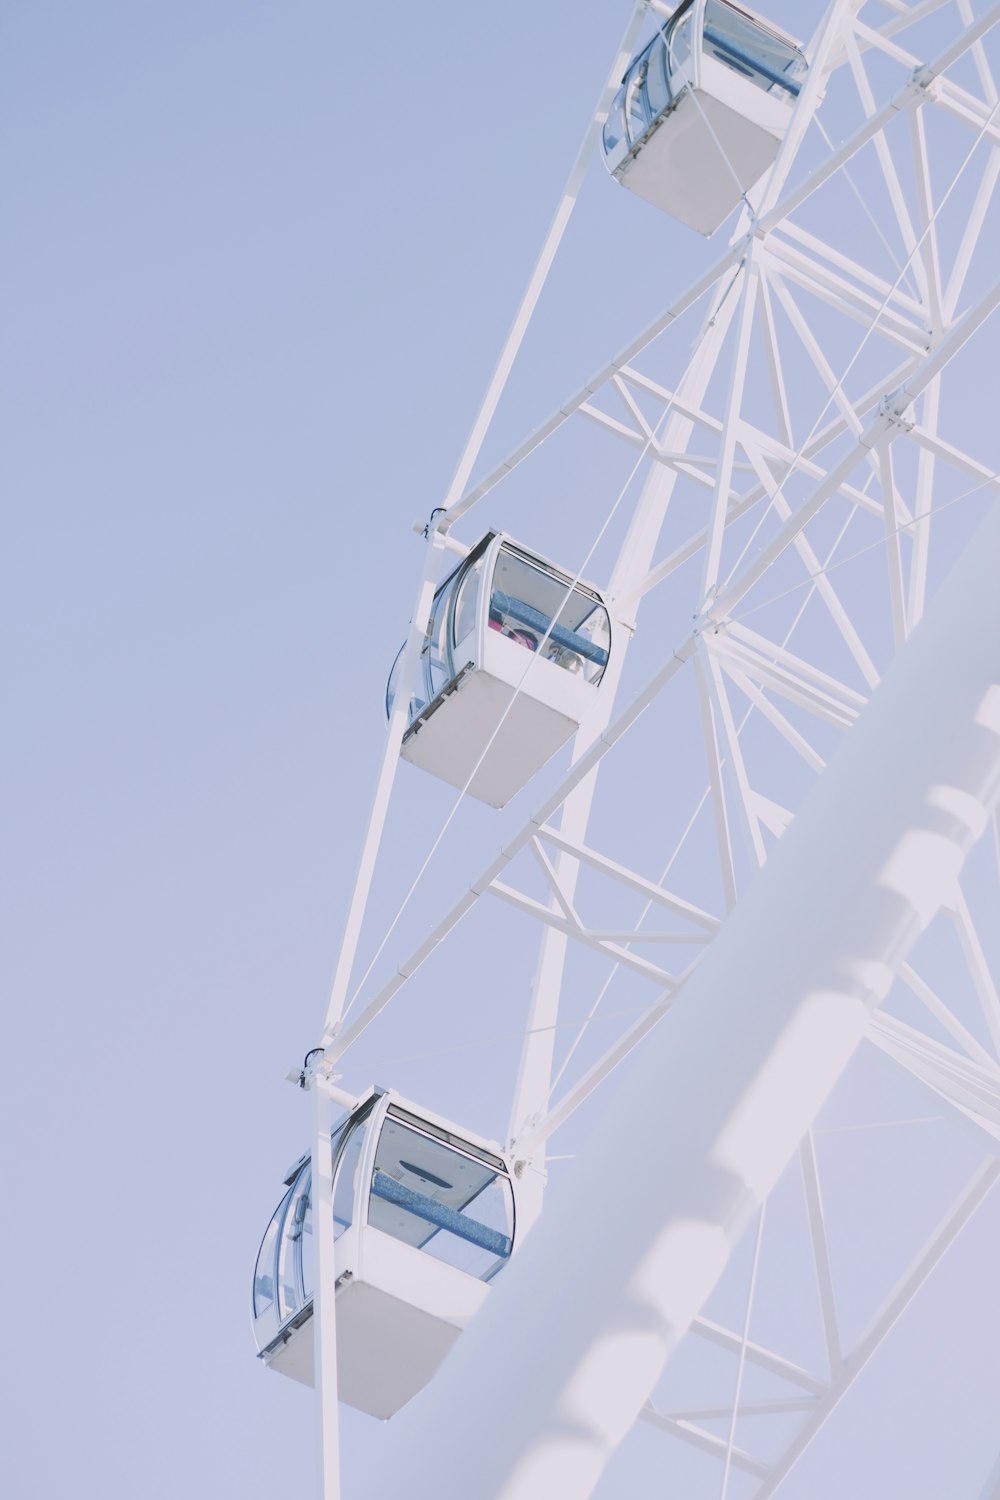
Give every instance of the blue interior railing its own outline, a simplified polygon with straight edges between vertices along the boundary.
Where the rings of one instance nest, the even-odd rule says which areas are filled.
[[[512,1249],[511,1238],[472,1219],[458,1211],[404,1185],[377,1167],[372,1180],[372,1195],[407,1210],[426,1222],[451,1233],[463,1240],[502,1258],[508,1258]]]

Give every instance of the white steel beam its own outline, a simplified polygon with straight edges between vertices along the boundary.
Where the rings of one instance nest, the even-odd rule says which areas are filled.
[[[894,310],[891,296],[877,297],[854,286],[845,278],[825,267],[813,256],[809,256],[772,234],[766,240],[768,264],[781,276],[793,282],[818,299],[867,329],[872,329],[888,341],[912,354],[918,354],[927,348],[930,336],[926,321],[918,324]]]
[[[551,224],[514,318],[443,504],[446,515],[440,524],[446,529],[467,509],[460,501],[494,415],[575,206],[621,76],[628,64],[648,5],[648,0],[635,0],[632,12],[610,70],[589,121]]]
[[[719,660],[709,647],[709,638],[702,637],[702,653],[705,669],[705,681],[712,704],[717,723],[721,726],[726,751],[724,768],[735,787],[734,800],[742,811],[742,828],[749,845],[749,854],[758,867],[766,861],[766,852],[753,792],[751,788],[739,739],[739,733],[733,716]]]
[[[989,1067],[995,1066],[995,1059],[969,1030],[963,1026],[926,981],[907,963],[900,968],[900,979],[965,1052],[967,1056]]]
[[[592,948],[603,955],[668,989],[672,988],[676,982],[673,975],[617,943],[594,933],[563,916],[559,912],[500,881],[494,881],[489,887],[489,892],[521,912],[531,916],[560,932]]]
[[[854,624],[839,598],[834,587],[804,533],[800,532],[792,542],[803,563],[807,575],[868,685],[873,687],[878,680],[878,672]],[[792,515],[792,507],[774,481],[761,455],[758,473],[763,468],[762,480],[768,477],[772,508],[783,523]],[[746,450],[755,457],[755,450],[749,446]]]
[[[888,574],[889,596],[895,646],[898,650],[907,638],[907,627],[900,529],[901,504],[895,481],[891,445],[884,439],[876,451],[880,473],[883,507],[886,567]]]
[[[899,432],[899,417],[979,330],[1000,304],[1000,281],[998,279],[917,365],[904,384],[887,399],[883,409],[848,452],[745,570],[724,587],[709,612],[715,619],[723,619],[761,578],[826,501],[849,476],[868,449],[875,447],[884,439],[892,440]]]
[[[825,761],[776,707],[762,690],[741,671],[731,657],[720,651],[719,658],[724,669],[738,688],[767,720],[814,771],[822,771],[825,767]]]
[[[766,676],[775,690],[782,691],[812,711],[827,716],[830,722],[846,727],[853,723],[867,701],[867,695],[850,687],[779,644],[771,641],[740,622],[733,622],[713,637],[715,649],[737,661],[750,676]]]
[[[921,260],[912,258],[916,245],[916,236],[897,171],[883,130],[876,135],[873,143],[889,201],[898,226],[905,254],[922,296],[926,299],[926,288]],[[862,106],[870,119],[879,113],[855,36],[845,38],[845,51]],[[855,31],[860,36],[867,34],[862,22],[855,22]],[[918,106],[920,99],[911,99],[911,105]]]
[[[952,318],[966,279],[973,254],[979,239],[1000,171],[1000,150],[994,149],[988,156],[972,210],[958,250],[953,261],[952,271],[944,295],[944,302],[948,318]],[[995,103],[995,90],[991,98]]]
[[[677,915],[687,919],[708,933],[714,933],[720,925],[719,919],[701,908],[587,846],[569,839],[564,832],[549,825],[543,825],[538,828],[538,836],[596,870]]]
[[[340,1500],[340,1454],[335,1301],[336,1297],[335,1251],[333,1225],[333,1167],[331,1137],[333,1122],[333,1109],[325,1074],[314,1071],[312,1078],[313,1125],[312,1138],[312,1209],[316,1259],[315,1285],[313,1292],[315,1418],[316,1427],[318,1500]]]
[[[934,431],[928,420],[908,427],[904,436],[929,454],[939,458],[974,480],[984,489],[1000,489],[1000,471],[990,470],[987,466],[953,445]],[[932,382],[928,389],[933,389],[936,382]]]
[[[651,1402],[647,1402],[639,1414],[640,1420],[678,1438],[723,1461],[728,1455],[735,1467],[760,1479],[767,1478],[768,1466],[744,1450],[734,1446],[728,1447],[726,1441],[687,1418],[676,1417],[659,1411]]]
[[[906,611],[907,633],[912,630],[922,615],[926,594],[935,467],[935,454],[922,446],[918,455],[916,492],[914,506],[914,523],[910,531],[912,545]],[[937,377],[929,386],[922,399],[922,414],[924,423],[932,432],[936,431],[940,407],[941,378]]]
[[[408,709],[415,682],[426,625],[431,610],[442,545],[441,535],[434,533],[429,537],[405,647],[395,699],[392,708],[367,824],[324,1020],[323,1045],[327,1045],[343,1017],[366,909],[400,757],[400,751],[408,720]]]
[[[843,1356],[836,1312],[836,1302],[825,1227],[819,1173],[813,1133],[810,1129],[802,1139],[799,1149],[799,1160],[806,1203],[811,1245],[831,1377],[835,1379],[843,1363]]]
[[[995,1151],[1000,1140],[1000,1067],[993,1063],[987,1065],[972,1061],[891,1015],[883,1012],[872,1018],[869,1035],[871,1041],[952,1106],[981,1127],[990,1139],[990,1148]]]
[[[727,400],[722,423],[720,449],[702,570],[702,597],[707,597],[717,584],[727,514],[730,504],[733,467],[736,455],[738,424],[742,403],[751,335],[753,330],[758,278],[756,265],[749,260],[744,264],[742,282],[739,291],[740,304],[735,337],[731,355]]]
[[[713,810],[719,868],[725,905],[729,913],[735,907],[737,898],[737,884],[728,807],[723,779],[722,756],[718,718],[709,688],[703,653],[699,650],[695,655],[694,660],[706,764]]]
[[[758,1415],[778,1415],[810,1410],[813,1402],[804,1397],[740,1403],[739,1417],[752,1417]],[[724,1419],[731,1416],[732,1406],[715,1407],[695,1408],[668,1412],[663,1415],[693,1422]]]
[[[747,1361],[818,1398],[826,1395],[830,1389],[829,1382],[822,1380],[814,1374],[774,1351],[748,1340],[746,1347]],[[691,1333],[737,1356],[742,1346],[741,1335],[703,1316],[697,1316],[692,1320]]]
[[[920,220],[920,256],[923,264],[931,338],[938,338],[947,321],[944,312],[940,262],[926,134],[924,110],[910,112],[909,120]]]
[[[873,310],[887,299],[889,306],[896,304],[896,311],[904,316],[912,329],[926,327],[926,309],[923,303],[903,290],[902,285],[890,283],[882,276],[848,256],[842,251],[790,220],[786,220],[775,234],[768,239],[769,248],[776,248],[780,256],[782,242],[778,235],[796,243],[810,255],[812,267],[817,268],[820,262],[827,261],[846,275],[866,284],[877,295]]]
[[[754,446],[787,469],[795,469],[810,477],[824,479],[827,472],[814,456],[847,429],[859,433],[863,426],[859,414],[867,410],[884,390],[893,388],[913,370],[916,361],[909,360],[854,403],[843,397],[843,415],[815,433],[803,447],[794,449],[779,438],[741,418],[739,422],[739,439],[742,447]],[[721,438],[724,424],[719,417],[689,401],[631,367],[628,372],[629,380],[654,394],[717,438]],[[874,514],[881,515],[881,506],[860,490],[844,485],[841,492]],[[768,492],[768,487],[762,483],[737,498],[741,511]],[[631,440],[639,441],[636,433]]]

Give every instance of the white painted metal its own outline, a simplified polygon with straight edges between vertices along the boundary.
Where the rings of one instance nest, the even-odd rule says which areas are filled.
[[[951,896],[969,850],[987,826],[1000,786],[1000,512],[993,510],[859,722],[686,987],[668,1024],[649,1039],[627,1086],[605,1112],[595,1142],[435,1384],[432,1394],[399,1434],[397,1458],[367,1491],[374,1497],[405,1486],[415,1500],[437,1498],[440,1482],[434,1459],[447,1432],[450,1460],[470,1500],[584,1500],[645,1403],[663,1367],[716,1282],[755,1207],[763,1201],[866,1032],[869,1012],[881,1002],[916,939]],[[624,1233],[593,1234],[593,1203]],[[510,1382],[518,1351],[531,1348],[532,1358]],[[664,1151],[663,1142],[681,1142],[684,1151]]]
[[[313,1082],[313,1126],[312,1149],[313,1225],[329,1225],[330,1233],[316,1232],[316,1285],[314,1291],[314,1317],[329,1330],[329,1337],[315,1341],[312,1374],[316,1392],[317,1464],[322,1500],[340,1500],[340,1470],[336,1322],[336,1272],[333,1234],[333,1165],[331,1143],[333,1112],[325,1078],[317,1076]]]
[[[586,129],[550,227],[507,336],[498,362],[458,464],[442,508],[443,518],[434,529],[446,529],[468,508],[461,498],[499,402],[576,204],[621,72],[630,58],[649,0],[636,0],[607,79]]]
[[[1000,128],[987,48],[1000,4],[975,18],[966,0],[910,5],[841,0],[831,6],[809,50],[811,66],[773,169],[751,196],[758,218],[745,217],[717,262],[482,480],[472,476],[480,445],[587,164],[582,152],[445,503],[431,527],[406,666],[414,666],[443,550],[465,551],[448,529],[502,483],[512,483],[544,442],[566,424],[608,434],[643,474],[644,488],[611,584],[613,614],[633,627],[638,601],[682,590],[696,628],[642,658],[646,684],[623,712],[606,699],[579,739],[570,769],[440,920],[382,975],[359,985],[350,1017],[345,1013],[405,724],[393,718],[324,1031],[327,1067],[337,1065],[411,983],[487,891],[541,924],[544,935],[510,1122],[526,1199],[540,1208],[546,1145],[557,1129],[572,1135],[577,1110],[672,1009],[677,986],[713,939],[726,905],[670,871],[686,842],[719,849],[719,883],[738,917],[748,877],[790,825],[800,794],[770,780],[761,725],[808,775],[823,773],[837,736],[854,725],[889,658],[921,620],[941,541],[950,556],[954,474],[974,493],[994,493],[1000,484],[992,430],[963,428],[952,372],[997,306],[1000,285],[987,286],[977,254],[1000,172]],[[710,1429],[705,1402],[642,1409],[645,1420],[762,1482],[761,1496],[776,1493],[989,1188],[996,1162],[998,1085],[996,982],[968,901],[953,899],[964,983],[978,999],[978,1016],[957,1006],[951,983],[929,982],[917,955],[900,977],[925,1014],[928,1033],[887,1011],[871,1027],[870,1040],[983,1145],[991,1157],[862,1340],[851,1347],[838,1324],[836,1267],[827,1263],[821,1158],[803,1159],[812,1251],[831,1368],[822,1375],[704,1316],[692,1332],[748,1366],[788,1378],[812,1407],[781,1461],[757,1454],[739,1402],[718,1405],[729,1439]],[[708,784],[678,842],[655,869],[631,869],[613,841],[586,833],[597,773],[614,789],[614,753],[696,677],[700,680]],[[628,1013],[611,1043],[589,1045],[588,1026],[617,975],[661,976],[671,970],[663,996]],[[556,1043],[566,956],[573,950],[604,966],[596,1000],[564,1008],[585,1017],[569,1049]],[[712,296],[687,376],[666,376],[650,358],[686,310]],[[877,236],[877,251],[826,231],[810,211],[843,182]],[[941,181],[934,157],[938,122],[967,140],[968,155]],[[803,426],[798,385],[806,368],[816,374],[826,402]],[[855,584],[848,558],[877,547],[880,583]],[[633,931],[602,908],[629,892],[645,905]],[[793,169],[815,123],[827,146],[806,174]],[[828,340],[836,318],[858,351],[846,368]],[[544,901],[520,877],[527,856],[544,872]],[[837,88],[854,90],[852,108],[822,124]],[[883,599],[893,641],[872,630],[874,591]],[[752,365],[771,395],[771,419],[754,402]],[[942,21],[928,63],[920,19]],[[670,805],[680,794],[670,774],[657,780],[657,794]],[[833,646],[799,625],[821,614]],[[760,604],[788,600],[781,626]],[[689,934],[690,948],[652,941]],[[631,23],[631,48],[645,7],[638,4]],[[612,86],[628,57],[616,58]]]

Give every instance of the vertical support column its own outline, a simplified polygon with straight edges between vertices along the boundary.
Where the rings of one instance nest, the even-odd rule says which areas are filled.
[[[778,1178],[862,1040],[873,1008],[881,1002],[918,936],[953,893],[968,851],[987,825],[1000,785],[1000,508],[995,506],[870,702],[662,1023],[648,1039],[575,1170],[429,1388],[399,1419],[388,1466],[368,1493],[380,1497],[405,1490],[410,1500],[437,1500],[445,1447],[450,1471],[461,1475],[464,1500],[586,1500],[650,1394],[668,1360],[715,1286],[749,1221]]]
[[[313,1127],[311,1172],[312,1190],[312,1224],[316,1250],[316,1281],[313,1300],[314,1367],[318,1500],[340,1500],[339,1426],[335,1316],[336,1278],[333,1222],[331,1133],[333,1122],[332,1102],[323,1075],[314,1071],[312,1079]]]

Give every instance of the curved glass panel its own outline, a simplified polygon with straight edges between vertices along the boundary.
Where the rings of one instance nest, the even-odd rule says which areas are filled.
[[[603,131],[602,138],[604,154],[608,156],[614,154],[625,139],[625,130],[624,109],[625,91],[622,87],[616,95],[612,103]]]
[[[306,1300],[302,1280],[302,1240],[311,1184],[311,1169],[307,1162],[300,1171],[292,1185],[278,1248],[277,1267],[278,1314],[280,1322],[284,1322],[301,1308]]]
[[[481,554],[472,565],[466,569],[456,585],[455,600],[451,635],[453,647],[457,647],[476,627],[479,596],[485,560]],[[465,663],[455,662],[459,667]]]
[[[391,717],[392,710],[398,688],[398,681],[402,665],[403,658],[406,647],[405,641],[397,653],[390,672],[386,692],[386,715],[387,719]]]
[[[259,1250],[254,1275],[252,1304],[255,1320],[272,1308],[276,1315],[275,1331],[310,1302],[315,1284],[315,1259],[311,1197],[311,1162],[307,1157],[272,1217]],[[331,1147],[335,1157],[333,1199],[334,1239],[338,1239],[354,1221],[360,1163],[371,1107],[370,1103],[360,1117],[355,1116],[340,1125],[331,1138]],[[270,1337],[264,1333],[263,1343]]]
[[[367,1119],[363,1119],[351,1127],[336,1164],[333,1198],[334,1235],[335,1241],[353,1222],[358,1183],[357,1179],[364,1142],[367,1134]]]
[[[490,1280],[510,1256],[513,1240],[513,1196],[510,1180],[485,1153],[472,1156],[406,1123],[390,1110],[380,1132],[369,1199],[368,1222],[373,1227],[481,1280]]]
[[[595,685],[601,680],[609,657],[610,623],[606,608],[592,591],[571,584],[571,580],[505,545],[501,550],[494,568],[488,626],[532,651],[541,650],[543,658]]]
[[[626,89],[626,104],[625,111],[627,132],[630,144],[634,145],[642,139],[650,122],[645,99],[645,87],[647,67],[644,56],[630,73]]]
[[[410,700],[409,717],[411,724],[467,663],[455,661],[453,648],[473,628],[485,553],[494,536],[490,535],[446,578],[435,593],[428,628],[421,650],[417,682]],[[391,714],[405,648],[401,648],[393,665],[387,686],[386,701],[387,717]]]
[[[457,582],[457,571],[446,582],[435,595],[432,613],[425,642],[421,654],[421,663],[423,670],[424,693],[427,701],[431,701],[447,684],[454,674],[448,629],[454,588]]]
[[[650,47],[647,66],[646,89],[648,106],[651,118],[655,119],[665,111],[671,102],[671,95],[667,72],[667,47],[665,39],[661,32]]]
[[[675,15],[631,62],[613,102],[602,136],[604,155],[612,169],[630,152],[638,149],[660,118],[672,106],[674,94],[670,82],[671,69],[680,67],[690,56],[690,30],[686,23],[690,20],[690,12],[686,7],[684,15]],[[680,78],[681,87],[687,80]]]
[[[276,1255],[279,1234],[291,1194],[290,1188],[279,1204],[268,1226],[260,1246],[254,1272],[252,1299],[253,1314],[256,1319],[274,1305],[276,1293]]]
[[[340,1140],[334,1135],[332,1147],[335,1156],[333,1198],[334,1242],[352,1225],[357,1191],[357,1175],[366,1132],[367,1121],[363,1120],[353,1126],[349,1125],[345,1144],[342,1129]],[[312,1229],[311,1184],[311,1165],[306,1169],[305,1206],[298,1243],[301,1288],[305,1301],[311,1299],[315,1285],[315,1243]]]
[[[689,69],[692,51],[692,29],[693,11],[688,8],[681,14],[676,13],[664,29],[667,48],[667,66],[668,76],[677,79],[682,86],[686,80],[685,75]]]
[[[452,592],[458,573],[450,576],[434,596],[430,621],[421,650],[416,681],[409,705],[409,721],[413,721],[450,680],[453,674],[448,627]],[[397,692],[406,646],[405,641],[393,663],[386,689],[386,715],[390,717]]]

